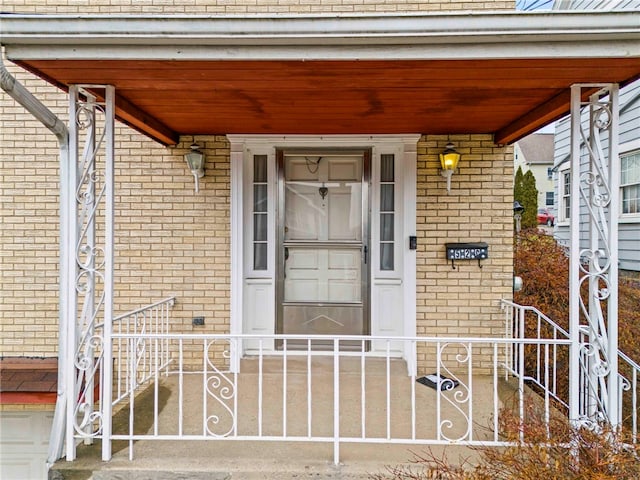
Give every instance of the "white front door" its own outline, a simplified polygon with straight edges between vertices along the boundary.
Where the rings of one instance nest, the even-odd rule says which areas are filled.
[[[369,151],[314,151],[279,151],[278,158],[279,199],[278,270],[277,333],[288,334],[364,335],[370,332],[368,301],[369,295],[369,234],[368,203]]]

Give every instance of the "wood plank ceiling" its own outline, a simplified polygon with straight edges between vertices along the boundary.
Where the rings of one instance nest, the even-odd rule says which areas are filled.
[[[640,64],[637,58],[609,58],[605,59],[538,59],[403,61],[159,61],[32,60],[19,62],[22,66],[62,88],[72,84],[112,84],[118,97],[117,114],[121,120],[164,144],[176,143],[181,134],[385,134],[419,133],[428,134],[493,133],[496,143],[510,143],[569,112],[569,88],[572,83],[627,82],[640,76]]]

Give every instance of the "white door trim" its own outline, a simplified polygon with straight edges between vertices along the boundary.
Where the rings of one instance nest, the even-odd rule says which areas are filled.
[[[417,145],[420,135],[415,134],[401,135],[326,135],[320,136],[298,135],[239,135],[231,134],[226,136],[230,142],[231,152],[231,307],[230,331],[237,334],[246,333],[244,295],[245,280],[244,257],[244,218],[243,205],[244,169],[245,157],[250,151],[254,153],[268,153],[271,158],[275,158],[275,148],[323,148],[327,147],[372,148],[373,158],[380,152],[398,151],[402,152],[399,172],[402,176],[403,190],[402,215],[403,219],[402,238],[397,239],[402,244],[403,260],[402,302],[404,306],[403,316],[403,325],[399,335],[415,336],[415,315],[416,281],[415,252],[408,251],[408,237],[416,233],[416,179]],[[233,364],[237,369],[239,356],[244,352],[241,346],[234,357]],[[373,277],[375,269],[372,267],[370,282],[373,286],[375,281]],[[406,359],[411,358],[411,352],[402,352]],[[275,310],[272,316],[275,323]]]

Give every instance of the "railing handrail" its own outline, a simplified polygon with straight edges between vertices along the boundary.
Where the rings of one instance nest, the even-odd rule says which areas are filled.
[[[119,315],[113,318],[113,322],[121,320],[129,316],[134,315],[161,305],[161,304],[168,303],[170,307],[175,303],[176,296],[171,296],[159,301]]]
[[[501,299],[501,303],[510,306],[517,308],[520,308],[526,311],[532,311],[538,315],[546,321],[554,328],[558,330],[567,337],[569,337],[569,333],[548,317],[543,313],[539,311],[536,307],[522,305],[506,299]],[[620,350],[618,350],[618,356],[625,361],[633,368],[640,371],[640,365],[623,352]],[[582,324],[581,328],[584,327],[588,327]]]
[[[414,342],[457,343],[467,343],[526,344],[536,344],[543,343],[553,345],[570,345],[570,339],[551,339],[525,338],[521,339],[497,337],[457,337],[423,336],[410,337],[404,336],[328,335],[272,334],[237,334],[233,333],[219,334],[199,334],[177,333],[164,334],[142,333],[113,333],[112,338],[145,339],[163,339],[178,338],[192,340],[210,339],[208,340],[223,339],[256,340],[262,339],[269,340],[299,340],[364,341]]]
[[[545,320],[550,326],[557,330],[561,333],[568,338],[570,337],[569,333],[555,322],[535,307],[533,306],[522,305],[506,299],[501,299],[500,302],[505,305],[524,310],[533,312],[541,318]]]
[[[628,363],[632,368],[639,371],[640,373],[640,364],[637,363],[632,359],[620,350],[618,350],[618,356]]]

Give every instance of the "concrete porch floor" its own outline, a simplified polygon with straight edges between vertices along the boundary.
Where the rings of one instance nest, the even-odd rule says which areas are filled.
[[[386,466],[408,465],[413,457],[412,452],[424,452],[427,446],[385,443],[387,424],[386,364],[383,359],[367,359],[365,383],[365,427],[367,436],[380,439],[379,443],[340,443],[340,464],[333,465],[333,443],[301,441],[264,441],[221,439],[193,440],[137,440],[133,448],[134,461],[129,461],[128,441],[113,441],[113,459],[107,463],[100,460],[100,442],[78,448],[78,459],[73,462],[59,461],[51,470],[50,479],[132,480],[207,479],[284,479],[305,478],[328,479],[363,479],[385,471]],[[314,357],[312,365],[312,383],[308,385],[306,358],[288,358],[286,383],[287,435],[301,437],[307,436],[308,416],[307,390],[311,389],[311,431],[314,436],[332,437],[334,421],[334,387],[332,358]],[[360,362],[355,359],[340,359],[340,431],[342,436],[357,437],[361,435],[362,415]],[[411,378],[406,375],[406,364],[394,359],[390,364],[390,438],[406,438],[411,436]],[[283,436],[283,381],[281,358],[267,359],[263,366],[263,390],[262,435]],[[237,382],[237,435],[256,435],[258,431],[258,366],[255,360],[244,360]],[[184,374],[183,379],[183,434],[200,435],[203,430],[203,373]],[[179,376],[170,375],[161,379],[158,388],[158,434],[176,434],[178,430],[179,402]],[[490,439],[488,429],[493,413],[493,376],[475,376],[473,380],[473,411],[474,439]],[[436,391],[416,382],[416,438],[436,438]],[[135,398],[135,434],[153,433],[154,425],[154,389],[152,385]],[[475,456],[473,450],[464,446],[429,447],[439,457],[444,450],[452,462]],[[452,437],[460,436],[467,429],[458,411],[442,402],[443,419],[449,417],[454,423],[448,434]],[[225,432],[232,426],[231,420],[208,396],[207,416],[220,415],[220,422],[209,425]],[[118,411],[114,419],[114,434],[125,434],[129,427],[129,406]],[[498,384],[500,406],[516,397],[513,387],[501,379]],[[456,394],[457,389],[445,394]]]

